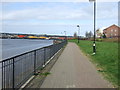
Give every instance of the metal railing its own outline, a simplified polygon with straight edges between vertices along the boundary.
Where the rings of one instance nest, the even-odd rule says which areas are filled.
[[[64,41],[58,44],[55,44],[45,47],[38,49],[28,52],[22,54],[14,57],[8,58],[10,59],[2,60],[0,63],[1,64],[0,69],[2,69],[2,89],[9,88],[20,88],[31,76],[37,72],[38,68],[39,68],[39,69],[43,67],[48,60],[56,53],[66,44],[66,41]]]

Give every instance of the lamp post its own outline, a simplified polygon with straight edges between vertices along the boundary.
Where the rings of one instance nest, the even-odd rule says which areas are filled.
[[[79,39],[80,27],[81,26],[77,25],[78,29],[78,42],[79,44]]]
[[[96,27],[96,0],[89,0],[89,2],[94,2],[94,36],[93,49],[93,54],[96,54],[96,45],[95,41],[96,35],[95,31]]]
[[[66,31],[64,31],[65,35],[65,40],[67,41]]]
[[[62,31],[61,34],[62,35],[63,35]]]

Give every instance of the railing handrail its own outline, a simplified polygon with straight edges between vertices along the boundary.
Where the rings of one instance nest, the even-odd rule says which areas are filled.
[[[31,52],[33,52],[37,50],[44,49],[42,48],[47,48],[53,45],[55,44],[52,44],[52,45],[46,46],[36,49],[25,52],[21,54],[16,55],[9,58],[5,59],[1,61],[0,62],[1,63],[7,61],[11,59],[16,58],[23,55],[27,54]],[[54,45],[60,44],[60,43],[58,43]],[[62,43],[64,42],[60,42]]]

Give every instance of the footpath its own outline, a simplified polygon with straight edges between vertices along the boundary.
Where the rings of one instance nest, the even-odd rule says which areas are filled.
[[[95,67],[89,60],[90,59],[86,57],[81,51],[78,46],[74,43],[68,43],[66,47],[54,65],[50,71],[50,73],[45,79],[40,87],[41,88],[111,88],[113,87],[108,81],[104,79],[100,73],[99,74]]]

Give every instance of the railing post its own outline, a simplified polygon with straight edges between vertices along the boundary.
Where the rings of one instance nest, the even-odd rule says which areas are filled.
[[[36,73],[36,49],[34,52],[34,76]]]
[[[50,46],[50,59],[52,56],[52,46]]]
[[[13,57],[13,87],[12,85],[13,90],[15,89],[15,65],[14,64],[15,62]]]
[[[4,66],[3,65],[4,62],[2,62],[2,90],[4,89],[4,83],[3,85],[4,81],[3,76],[4,75],[3,70]]]
[[[44,64],[45,66],[46,54],[46,48],[44,48]]]

